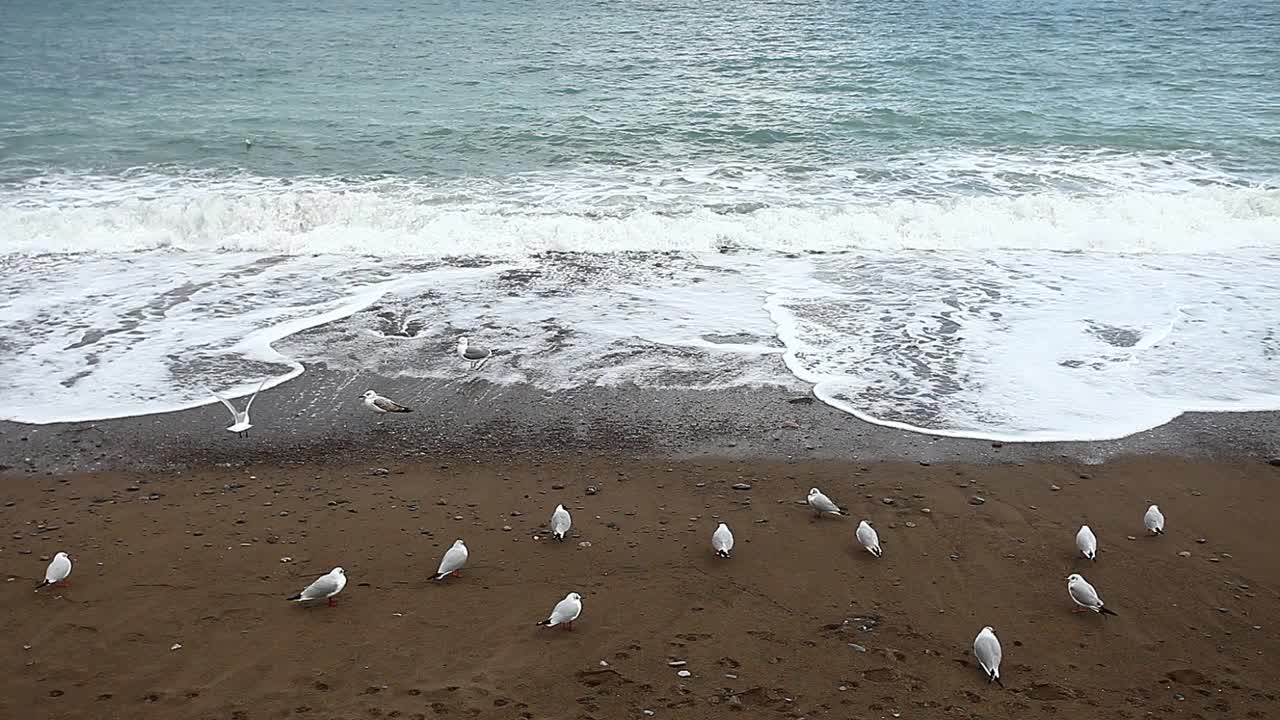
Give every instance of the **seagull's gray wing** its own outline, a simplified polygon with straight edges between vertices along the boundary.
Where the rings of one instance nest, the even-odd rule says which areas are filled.
[[[244,412],[247,417],[251,406],[261,390],[267,381],[265,377],[261,382],[258,387],[248,401],[245,408]]]
[[[387,398],[379,396],[373,400],[373,404],[380,409],[386,412],[402,412],[409,409]]]
[[[228,410],[231,414],[233,419],[233,423],[238,423],[240,419],[239,413],[231,402],[215,391],[206,387],[206,390],[221,402]]]
[[[1002,651],[998,641],[993,635],[982,633],[976,638],[974,648],[975,654],[984,669],[989,673],[998,670],[1002,657]]]
[[[822,512],[831,513],[840,513],[840,508],[824,494],[820,493],[811,498],[813,505]]]
[[[1077,583],[1073,583],[1069,585],[1069,593],[1073,599],[1079,604],[1085,607],[1094,608],[1100,607],[1102,604],[1095,588],[1085,580]]]
[[[491,351],[473,346],[469,346],[464,352],[464,359],[475,361],[489,357],[491,355]]]
[[[331,575],[326,575],[319,578],[301,592],[299,599],[305,601],[323,599],[331,595],[337,591],[339,586],[338,580]]]
[[[549,618],[549,625],[555,625],[570,622],[576,618],[580,610],[580,606],[571,599],[567,598],[557,603]]]

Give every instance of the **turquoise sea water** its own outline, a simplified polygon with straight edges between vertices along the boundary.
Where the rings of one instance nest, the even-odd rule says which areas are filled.
[[[447,351],[456,332],[480,332],[521,360],[494,365],[492,379],[561,388],[583,383],[704,387],[746,384],[813,385],[820,399],[870,420],[934,432],[1010,439],[1111,437],[1153,426],[1189,409],[1280,409],[1280,283],[1280,23],[1280,5],[1264,0],[1209,3],[1087,0],[1060,2],[531,2],[209,2],[190,7],[148,0],[8,4],[0,30],[0,417],[40,422],[154,411],[205,401],[196,384],[249,388],[264,374],[283,382],[308,361],[377,357],[350,370],[453,377]]]

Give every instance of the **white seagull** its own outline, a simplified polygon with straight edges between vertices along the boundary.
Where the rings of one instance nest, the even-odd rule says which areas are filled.
[[[1097,545],[1097,541],[1096,537],[1088,525],[1082,525],[1079,530],[1076,536],[1076,544],[1078,548],[1085,557],[1096,562]]]
[[[1092,585],[1079,574],[1073,574],[1067,577],[1069,594],[1074,603],[1082,608],[1106,615],[1117,615],[1112,611],[1106,608]],[[1083,612],[1083,610],[1077,610],[1074,612]]]
[[[245,408],[242,412],[237,410],[231,402],[215,391],[206,389],[224,405],[232,415],[233,424],[225,429],[229,432],[235,433],[240,437],[245,437],[253,426],[250,421],[249,412],[252,404],[265,383],[265,377],[246,404]]]
[[[378,394],[372,390],[367,390],[362,396],[365,406],[376,413],[380,414],[391,413],[408,413],[413,412],[411,408],[404,406]]]
[[[582,609],[581,596],[575,592],[571,592],[555,605],[548,618],[536,624],[540,626],[552,627],[562,625],[568,630],[572,630],[572,623],[580,616]]]
[[[1002,658],[1002,649],[992,627],[986,626],[980,631],[974,642],[974,653],[988,678],[988,682],[995,682],[1003,687],[1000,677],[999,668]]]
[[[562,504],[558,504],[555,509],[551,518],[550,525],[551,533],[557,540],[562,542],[573,524],[570,513],[566,510]]]
[[[69,555],[65,552],[58,552],[54,557],[47,567],[44,580],[37,587],[37,589],[56,583],[64,583],[71,573],[72,569],[72,563]]]
[[[461,336],[457,342],[457,354],[464,360],[470,362],[472,370],[476,370],[483,366],[487,360],[491,357],[492,351],[486,349],[475,347],[470,347],[467,336]]]
[[[812,508],[819,517],[824,514],[847,515],[846,511],[840,508],[816,487],[810,489],[808,493],[807,500],[808,505]]]
[[[878,558],[882,556],[882,552],[877,532],[870,524],[867,520],[862,520],[858,526],[855,534],[858,541],[873,555]]]
[[[727,524],[721,522],[713,533],[712,540],[712,546],[718,556],[725,558],[729,558],[734,545],[734,538],[732,533]]]
[[[451,574],[459,575],[458,571],[467,563],[469,552],[463,541],[458,538],[445,553],[441,560],[434,579],[440,580]]]
[[[298,594],[288,599],[300,603],[328,599],[328,606],[332,607],[336,605],[336,597],[343,589],[348,581],[342,567],[336,567],[328,573],[318,578]]]
[[[1156,504],[1152,504],[1147,510],[1144,517],[1144,524],[1147,530],[1155,535],[1160,535],[1164,533],[1165,520],[1163,515]]]

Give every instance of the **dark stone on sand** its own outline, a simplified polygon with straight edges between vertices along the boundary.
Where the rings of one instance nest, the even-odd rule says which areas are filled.
[[[814,402],[814,398],[811,396],[802,396],[788,399],[787,402],[791,404],[811,404]]]
[[[1273,457],[1267,461],[1270,466],[1280,467],[1280,457]]]
[[[996,448],[998,449],[1003,447],[1003,443],[999,442],[992,442],[990,447]]]

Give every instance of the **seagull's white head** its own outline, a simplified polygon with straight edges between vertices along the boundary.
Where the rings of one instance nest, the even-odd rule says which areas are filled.
[[[565,509],[563,505],[564,504],[558,504],[555,509],[556,513]]]
[[[1158,506],[1156,504],[1152,504],[1149,508],[1149,511],[1153,510],[1158,512],[1159,510]]]
[[[994,635],[994,628],[990,626],[984,626],[986,627],[982,628],[982,632],[984,632],[989,633]]]
[[[721,521],[718,525],[717,529],[726,529],[727,531],[728,527],[727,524]]]
[[[859,525],[864,525],[868,527],[871,527],[871,523],[867,520],[862,520]]]
[[[469,345],[468,337],[464,335],[459,337],[457,341],[457,345],[460,349],[464,349]]]
[[[577,601],[581,601],[581,595],[576,592],[570,592],[567,597],[570,599]]]
[[[1083,577],[1081,575],[1073,573],[1066,578],[1069,583],[1075,583],[1083,580]]]
[[[462,539],[458,539],[454,542],[452,547],[465,547],[464,541]]]
[[[367,390],[361,397],[368,400],[375,398],[378,394],[372,390]]]
[[[335,567],[330,574],[332,575],[345,576],[345,571],[340,567]]]
[[[55,556],[54,560],[61,558],[70,559],[69,553],[64,552],[58,552]]]
[[[813,497],[815,495],[820,494],[820,490],[818,488],[814,487],[809,490],[808,495],[809,497]]]

